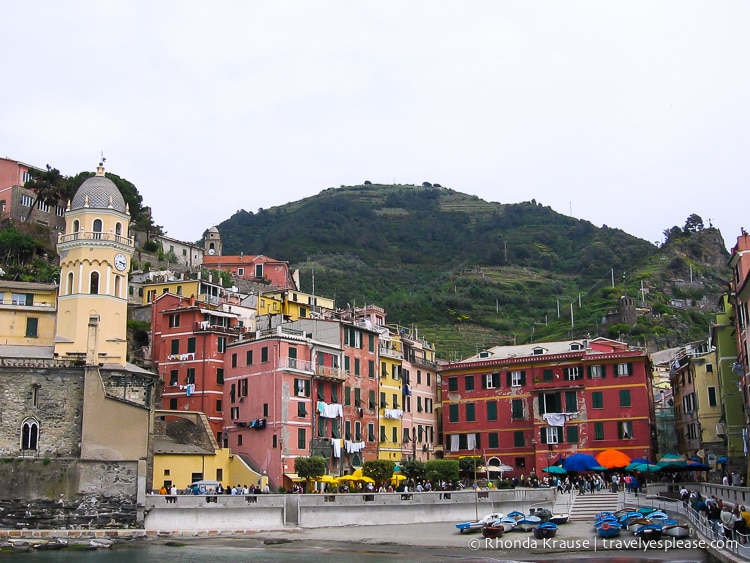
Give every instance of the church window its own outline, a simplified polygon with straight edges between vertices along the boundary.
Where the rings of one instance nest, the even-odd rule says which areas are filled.
[[[24,422],[22,429],[22,437],[21,450],[38,450],[39,427],[37,421],[31,419]]]
[[[70,295],[74,293],[74,274],[70,271],[67,276],[67,285],[66,294]]]
[[[115,233],[117,236],[121,236],[122,234],[122,224],[119,222],[117,222],[115,226]]]
[[[94,233],[93,238],[96,239],[100,239],[101,237],[102,227],[102,223],[101,219],[95,219],[93,223],[93,227],[92,229]]]
[[[94,295],[99,293],[99,273],[95,271],[91,273],[90,282],[90,294]]]
[[[121,294],[122,280],[122,276],[116,275],[115,278],[115,296],[118,297],[122,297]]]
[[[72,229],[73,233],[78,233],[76,232],[80,231],[80,224],[78,220],[76,220],[73,222]]]

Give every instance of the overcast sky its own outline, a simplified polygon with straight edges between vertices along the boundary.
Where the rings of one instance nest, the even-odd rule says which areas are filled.
[[[652,242],[663,241],[663,229],[683,224],[692,212],[719,228],[731,248],[742,227],[750,227],[746,190],[750,168],[750,2],[450,1],[162,1],[6,0],[2,2],[0,117],[0,155],[41,167],[49,164],[67,175],[95,169],[103,149],[108,170],[134,183],[169,236],[191,242],[238,210],[256,211],[311,196],[327,188],[363,183],[435,183],[491,201],[512,203],[534,199],[564,214],[621,229]]]

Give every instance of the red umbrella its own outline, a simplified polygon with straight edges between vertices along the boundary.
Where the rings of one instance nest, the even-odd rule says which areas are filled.
[[[602,466],[609,468],[623,468],[631,463],[631,458],[626,454],[618,450],[611,448],[603,451],[596,456],[596,461]]]

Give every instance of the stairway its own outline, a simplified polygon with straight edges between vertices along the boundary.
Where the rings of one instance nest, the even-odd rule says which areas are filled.
[[[569,519],[572,521],[593,521],[594,517],[600,512],[605,511],[613,512],[619,509],[619,494],[601,491],[597,493],[580,495],[576,494],[571,509]]]

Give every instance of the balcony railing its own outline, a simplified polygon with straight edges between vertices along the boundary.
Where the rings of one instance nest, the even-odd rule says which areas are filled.
[[[92,231],[78,231],[78,232],[66,234],[60,234],[58,238],[58,243],[72,242],[79,240],[88,241],[99,240],[113,242],[126,246],[134,246],[133,238],[126,237],[112,233],[108,233]]]
[[[312,362],[308,360],[304,360],[296,358],[288,357],[279,358],[279,362],[278,366],[282,369],[288,369],[301,371],[310,373],[314,373],[314,366]]]
[[[402,351],[389,346],[379,345],[379,352],[381,356],[388,357],[396,359],[402,359],[403,355]]]
[[[320,365],[316,365],[315,370],[315,375],[319,377],[340,381],[344,381],[346,378],[346,371],[340,368],[328,366]]]

